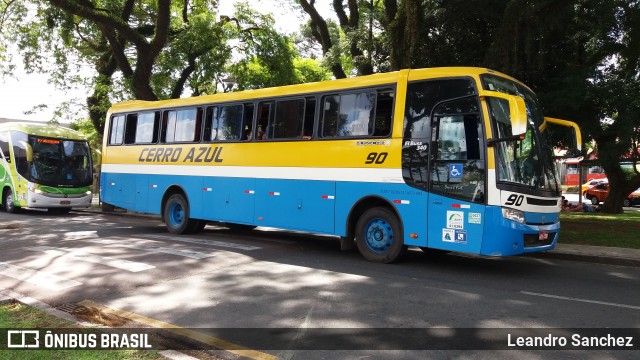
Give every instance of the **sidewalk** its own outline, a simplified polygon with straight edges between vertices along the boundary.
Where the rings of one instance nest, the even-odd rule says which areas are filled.
[[[640,267],[640,249],[620,248],[583,245],[564,244],[559,243],[554,250],[550,251],[532,254],[530,256],[541,258],[551,258],[578,261],[598,263],[614,265],[629,266]]]
[[[550,251],[529,254],[523,256],[529,256],[539,258],[557,259],[614,265],[640,267],[640,249],[606,247],[583,245],[564,244],[559,243],[554,250]],[[157,215],[151,215],[133,212],[125,212],[120,211],[112,213],[106,213],[104,214],[122,215],[153,216],[157,217]],[[94,207],[85,209],[73,209],[76,210],[101,213],[103,211],[99,208]],[[94,198],[94,205],[98,205],[97,198]]]

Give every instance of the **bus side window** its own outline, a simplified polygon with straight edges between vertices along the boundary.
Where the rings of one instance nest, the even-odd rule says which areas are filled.
[[[181,142],[197,142],[200,138],[200,134],[202,114],[202,108],[191,108],[189,109],[170,110],[166,112],[164,117],[163,138],[164,142],[168,143]]]
[[[373,92],[348,93],[337,95],[332,95],[324,97],[323,137],[365,137],[373,135],[374,129],[374,116],[377,93]]]
[[[258,114],[256,136],[255,134],[257,140],[266,140],[268,137],[272,131],[269,127],[269,125],[272,121],[273,115],[273,102],[261,102],[258,107]]]
[[[116,115],[111,118],[110,136],[109,141],[109,145],[122,145],[124,137],[125,117],[124,115]]]
[[[317,98],[313,97],[306,98],[306,103],[303,124],[303,140],[309,140],[313,137],[314,131],[315,120],[316,104],[316,99]]]
[[[212,141],[216,139],[217,125],[217,120],[215,115],[216,113],[216,107],[207,107],[205,111],[203,141],[208,142]]]
[[[296,99],[292,100],[276,101],[276,107],[275,116],[270,124],[270,138],[279,139],[302,139],[302,134],[304,117],[305,99]]]
[[[253,122],[254,112],[255,107],[253,103],[248,103],[244,104],[244,112],[242,129],[243,129],[245,137],[240,139],[245,140],[251,140],[249,139],[251,138],[247,137],[247,133],[251,134]]]
[[[230,105],[226,106],[221,106],[211,107],[207,109],[207,118],[205,128],[204,141],[235,141],[242,140],[244,132],[244,121],[245,117],[243,113],[244,109],[244,105]]]
[[[160,116],[160,113],[156,111],[157,112],[149,112],[141,113],[137,114],[136,128],[135,131],[135,144],[145,144],[156,143],[158,138],[158,128]],[[130,125],[127,119],[127,130]]]
[[[135,143],[136,135],[137,132],[138,114],[136,113],[126,115],[126,119],[124,131],[124,144],[131,144]]]
[[[381,136],[385,137],[390,135],[392,123],[393,115],[394,94],[393,91],[385,91],[383,92],[379,92],[377,96],[375,118],[374,123],[373,136]]]
[[[10,163],[11,161],[10,153],[9,140],[9,133],[7,132],[0,132],[0,149],[5,160]]]

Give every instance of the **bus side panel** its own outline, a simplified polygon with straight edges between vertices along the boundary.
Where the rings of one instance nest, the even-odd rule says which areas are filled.
[[[190,211],[190,218],[200,219],[204,218],[203,205],[203,197],[202,178],[199,176],[166,176],[170,180],[174,180],[170,183],[179,185],[186,193]]]
[[[256,179],[256,199],[255,216],[257,225],[279,227],[294,230],[300,230],[332,234],[334,230],[335,196],[335,182],[330,181],[296,180]]]
[[[141,174],[136,176],[135,181],[136,185],[135,202],[133,207],[135,211],[142,212],[147,212],[149,207],[149,201],[148,197],[149,189],[149,184],[148,180],[149,176]]]
[[[336,229],[335,234],[341,236],[346,236],[346,230],[347,220],[351,211],[359,201],[367,197],[373,196],[385,199],[388,203],[393,205],[398,213],[403,227],[404,235],[404,244],[412,246],[426,246],[427,242],[427,230],[425,226],[425,220],[427,216],[427,195],[425,192],[412,188],[405,184],[364,183],[354,182],[338,182],[336,185]],[[419,235],[417,238],[410,238],[411,233]]]
[[[430,194],[429,207],[429,217],[428,222],[429,236],[428,247],[438,249],[472,253],[479,253],[482,245],[483,235],[483,225],[486,221],[485,214],[485,205],[477,204],[433,194]]]
[[[137,175],[118,173],[105,173],[103,172],[101,177],[102,191],[101,197],[103,202],[127,209],[131,209],[131,207],[134,203],[135,199],[135,187],[136,182],[134,177]]]
[[[148,180],[147,205],[146,212],[154,214],[160,214],[161,212],[162,201],[164,194],[166,190],[172,183],[170,177],[162,175],[149,175]]]
[[[255,188],[255,179],[245,178],[236,178],[204,177],[202,189],[203,197],[202,219],[245,224],[253,224],[254,220]]]

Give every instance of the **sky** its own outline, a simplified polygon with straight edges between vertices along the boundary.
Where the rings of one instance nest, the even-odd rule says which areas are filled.
[[[17,68],[13,78],[0,78],[0,118],[23,120],[48,121],[52,119],[54,111],[59,104],[68,101],[73,101],[84,104],[84,100],[88,95],[91,89],[81,88],[70,90],[60,90],[48,83],[48,76],[40,74],[27,74],[22,67],[22,59],[14,54]],[[276,24],[279,30],[290,33],[298,30],[304,18],[284,0],[253,0],[249,2],[263,13],[272,13],[276,20]],[[233,14],[233,4],[238,0],[221,0],[219,8],[222,15]],[[317,0],[317,7],[322,15],[328,16],[331,12],[330,4],[333,0]],[[38,110],[31,114],[24,113],[43,103],[48,106],[46,110]],[[70,122],[77,119],[59,119],[63,123]]]

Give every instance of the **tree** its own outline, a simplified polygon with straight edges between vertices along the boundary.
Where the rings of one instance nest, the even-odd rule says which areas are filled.
[[[34,71],[49,72],[63,87],[74,81],[81,81],[79,77],[72,78],[69,64],[91,65],[95,76],[90,82],[94,92],[87,98],[89,116],[96,129],[102,134],[106,112],[112,102],[127,99],[153,100],[216,92],[220,83],[230,75],[233,62],[248,63],[257,59],[277,81],[270,83],[279,85],[296,82],[295,71],[279,71],[294,69],[293,63],[296,56],[290,45],[290,41],[273,30],[273,19],[268,21],[245,4],[238,5],[235,16],[217,16],[217,1],[211,0],[156,1],[138,0],[111,1],[105,0],[15,0],[3,4],[0,44],[7,44],[18,38],[19,49],[25,61],[25,67]],[[48,69],[43,66],[42,59],[56,58],[53,68]],[[234,53],[232,47],[234,43],[251,51]],[[10,19],[17,26],[9,27],[4,19]],[[35,11],[26,16],[30,8]],[[250,84],[257,87],[264,84]]]

